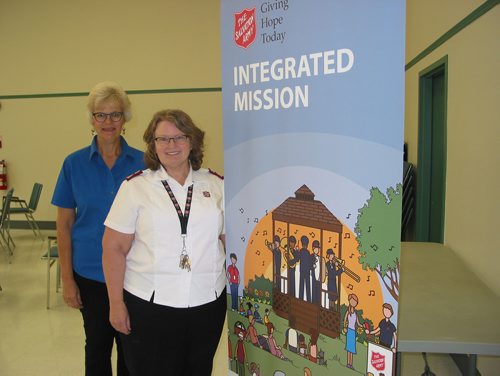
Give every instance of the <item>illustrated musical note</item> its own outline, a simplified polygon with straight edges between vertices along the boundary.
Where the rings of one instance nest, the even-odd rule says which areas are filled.
[[[368,226],[368,232],[372,232],[371,231],[372,226]]]
[[[367,278],[367,282],[371,281],[370,280],[370,276],[368,274]]]
[[[353,285],[349,283],[347,287],[348,289],[353,290]]]
[[[257,230],[256,233],[256,235],[259,235],[259,230]]]
[[[348,213],[347,217],[345,218],[349,219],[351,215],[351,213]]]
[[[283,236],[286,236],[286,230],[283,231]]]
[[[315,238],[315,233],[314,232],[310,232],[309,235],[312,237],[310,238]]]
[[[246,241],[246,239],[243,235],[240,239],[244,242]]]
[[[295,234],[299,233],[298,232],[298,229],[296,229],[294,233]]]
[[[244,213],[244,209],[242,208],[239,209],[239,210],[242,215]]]
[[[349,239],[350,237],[350,233],[345,233],[344,235],[344,239]]]
[[[378,246],[376,244],[372,244],[371,247],[374,251],[377,251],[378,250]]]
[[[266,236],[268,232],[266,231],[268,230],[264,230],[263,232],[263,236]]]
[[[333,238],[329,237],[328,242],[329,243],[331,243],[331,239]]]
[[[348,257],[352,259],[354,255],[354,253],[350,253],[352,254]]]
[[[281,234],[283,230],[280,228],[279,229],[278,227],[277,232]]]
[[[258,223],[258,219],[256,216],[254,219],[254,223]]]
[[[375,296],[375,291],[374,290],[370,290],[369,293],[368,297],[369,296]]]
[[[259,256],[260,256],[260,250],[256,250],[255,254]]]
[[[392,251],[394,249],[394,245],[390,247],[389,250],[390,251]]]

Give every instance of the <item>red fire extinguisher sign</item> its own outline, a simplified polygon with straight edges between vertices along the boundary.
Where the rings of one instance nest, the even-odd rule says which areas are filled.
[[[6,190],[8,186],[7,179],[7,171],[6,164],[5,160],[0,160],[0,190]]]

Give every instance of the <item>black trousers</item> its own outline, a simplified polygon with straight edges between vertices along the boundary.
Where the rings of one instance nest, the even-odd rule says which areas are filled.
[[[220,339],[226,311],[226,294],[225,289],[218,298],[213,302],[196,307],[188,308],[174,308],[157,304],[143,300],[125,291],[124,296],[131,322],[131,333],[127,335],[120,334],[128,368],[132,376],[148,376],[165,375],[188,376],[211,376],[213,359]]]
[[[83,319],[86,338],[85,349],[85,376],[112,376],[111,355],[114,341],[116,341],[117,349],[117,376],[128,376],[129,374],[126,367],[121,344],[120,338],[109,322],[109,302],[105,283],[92,280],[83,277],[74,272],[75,280],[79,288],[83,306],[81,312]]]

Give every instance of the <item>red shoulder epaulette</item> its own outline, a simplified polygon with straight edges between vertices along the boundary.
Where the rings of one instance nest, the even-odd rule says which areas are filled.
[[[224,180],[224,177],[216,172],[209,168],[208,171],[212,174],[218,177],[222,180]]]
[[[127,182],[128,181],[132,179],[137,176],[141,175],[144,172],[141,170],[139,170],[130,175],[126,177]]]

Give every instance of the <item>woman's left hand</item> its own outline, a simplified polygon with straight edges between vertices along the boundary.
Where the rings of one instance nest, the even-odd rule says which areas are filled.
[[[119,302],[110,304],[110,322],[114,329],[121,333],[126,335],[130,334],[131,330],[130,320],[127,307],[123,301]]]

